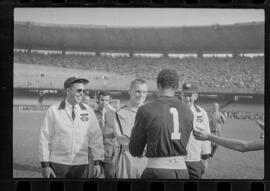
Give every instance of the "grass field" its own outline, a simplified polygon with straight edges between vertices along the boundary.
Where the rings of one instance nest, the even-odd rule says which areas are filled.
[[[127,90],[131,81],[137,77],[134,75],[125,75],[123,76],[114,72],[85,70],[79,69],[75,69],[59,67],[48,66],[44,65],[22,64],[14,63],[14,88],[20,87],[25,88],[25,87],[44,88],[63,88],[63,83],[68,77],[72,76],[76,76],[88,79],[91,83],[87,84],[86,87],[88,89],[96,89],[107,88],[113,90]],[[155,80],[147,80],[149,86],[149,90],[155,90],[156,84]],[[104,74],[110,78],[108,79],[105,84],[103,78]],[[40,78],[40,74],[43,73],[44,77]]]
[[[33,178],[31,177],[40,178],[41,176],[41,171],[38,159],[38,142],[40,126],[44,116],[44,112],[27,112],[14,112],[13,117],[13,174],[14,178],[20,178],[24,177]],[[203,177],[207,179],[261,179],[264,175],[264,151],[256,151],[245,153],[230,150],[225,148],[219,147],[214,158],[209,161],[209,168],[207,172]],[[260,130],[253,121],[248,121],[228,120],[222,131],[222,136],[226,136],[234,138],[238,138],[244,140],[249,140],[258,137],[260,133]]]

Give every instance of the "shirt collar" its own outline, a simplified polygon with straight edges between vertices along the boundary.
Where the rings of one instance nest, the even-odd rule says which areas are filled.
[[[72,109],[73,105],[71,105],[66,99],[65,102],[65,106],[70,109]],[[75,107],[73,108],[75,108],[77,104],[73,106]]]
[[[191,110],[198,112],[201,112],[201,110],[198,106],[194,104],[194,105],[191,106]]]
[[[127,105],[128,110],[132,112],[137,113],[138,108],[141,106],[143,105],[140,105],[136,110],[135,108],[131,106],[130,102],[128,102]]]
[[[95,110],[96,112],[101,113],[102,113],[102,111],[98,106]]]

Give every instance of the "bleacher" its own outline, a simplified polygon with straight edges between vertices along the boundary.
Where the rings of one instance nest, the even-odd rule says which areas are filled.
[[[14,63],[19,64],[29,64],[39,66],[46,66],[57,67],[58,69],[63,71],[71,69],[82,70],[91,72],[95,71],[110,74],[107,80],[111,81],[115,80],[114,83],[124,80],[126,76],[140,77],[150,81],[154,81],[159,71],[165,68],[172,68],[177,70],[183,82],[190,81],[197,83],[204,92],[210,91],[227,92],[235,92],[239,91],[253,93],[263,93],[264,89],[264,57],[248,58],[187,58],[179,59],[164,57],[156,59],[157,58],[137,58],[133,57],[129,58],[112,58],[100,56],[78,55],[68,55],[62,54],[54,55],[38,53],[32,53],[14,52]],[[27,83],[38,83],[40,79],[39,73],[35,81],[32,79],[28,80],[27,76],[20,80],[24,81],[27,80]],[[103,80],[100,75],[96,75],[94,80],[102,85]],[[48,81],[46,85],[47,87],[54,86],[55,82]]]

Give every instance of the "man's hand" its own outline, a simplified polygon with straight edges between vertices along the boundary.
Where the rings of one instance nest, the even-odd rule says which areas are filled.
[[[102,171],[101,166],[99,165],[94,165],[93,172],[94,170],[94,177],[97,178],[99,177]]]
[[[122,136],[123,135],[117,137],[117,139],[118,143],[124,146],[128,146],[128,145],[130,141],[130,139],[126,136],[124,135]]]
[[[51,167],[46,167],[42,168],[42,174],[43,178],[53,178],[51,177],[55,178],[56,176],[54,172]]]
[[[202,166],[202,174],[203,174],[207,171],[208,167],[208,160],[207,159],[205,160],[201,160]]]
[[[195,129],[193,129],[193,137],[194,135],[195,139],[200,140],[208,140],[209,138],[209,136],[210,134],[206,132],[207,131],[202,129],[198,127]]]

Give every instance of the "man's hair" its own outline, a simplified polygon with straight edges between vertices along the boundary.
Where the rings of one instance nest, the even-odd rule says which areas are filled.
[[[215,102],[213,104],[214,109],[218,108],[217,109],[219,110],[220,108],[219,107],[219,103]]]
[[[177,70],[169,69],[162,69],[164,70],[160,71],[157,77],[157,83],[158,87],[161,86],[161,88],[172,88],[174,89],[178,87],[179,83],[179,77],[176,71]]]
[[[130,89],[131,89],[137,84],[147,84],[147,83],[144,79],[138,78],[134,80],[133,80],[130,85]]]
[[[101,99],[100,98],[100,96],[110,96],[111,99],[111,93],[108,91],[101,91],[98,93],[97,100]]]

